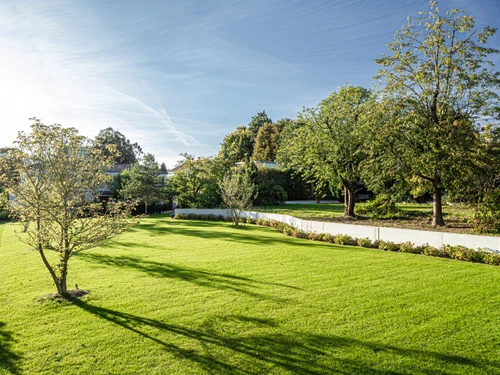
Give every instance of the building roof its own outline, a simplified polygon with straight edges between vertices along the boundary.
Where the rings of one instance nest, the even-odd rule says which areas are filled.
[[[107,172],[119,172],[121,173],[122,171],[130,169],[131,165],[132,164],[117,164],[110,168],[111,169]]]

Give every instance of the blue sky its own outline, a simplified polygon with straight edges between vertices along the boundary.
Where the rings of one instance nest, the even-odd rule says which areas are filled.
[[[133,142],[137,143],[173,168],[181,152],[206,156],[216,154],[224,136],[240,125],[246,125],[254,114],[264,109],[272,119],[296,116],[303,106],[314,106],[338,87],[346,83],[371,87],[378,66],[372,61],[386,51],[386,43],[391,42],[395,31],[406,23],[406,17],[429,7],[426,0],[377,1],[295,0],[266,1],[256,0],[105,1],[1,0],[0,8],[0,146],[11,146],[19,130],[29,130],[29,117],[36,116],[46,123],[57,123],[78,128],[85,136],[93,137],[106,126],[117,128]],[[496,0],[450,0],[438,2],[441,10],[458,7],[475,17],[477,26],[500,27],[500,2]],[[500,36],[496,34],[489,45],[500,48]],[[500,69],[500,57],[494,56],[495,65]]]

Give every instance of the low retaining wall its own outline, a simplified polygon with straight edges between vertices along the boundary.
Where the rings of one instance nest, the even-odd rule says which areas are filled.
[[[241,217],[246,218],[275,220],[286,223],[305,232],[328,233],[334,235],[341,234],[348,235],[355,238],[368,238],[373,241],[378,240],[391,241],[396,243],[409,241],[417,246],[428,244],[438,248],[445,244],[454,245],[461,245],[473,249],[486,248],[500,252],[500,237],[484,236],[443,232],[426,231],[385,227],[378,227],[363,225],[347,224],[327,222],[320,222],[304,220],[287,215],[258,212],[246,211],[241,213]],[[217,215],[221,215],[226,218],[231,215],[229,211],[225,209],[175,209],[175,214]]]

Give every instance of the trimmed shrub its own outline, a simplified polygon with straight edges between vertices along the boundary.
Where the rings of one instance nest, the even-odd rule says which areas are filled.
[[[295,232],[295,229],[292,227],[288,225],[286,225],[283,229],[283,233],[288,236],[293,236]]]
[[[334,237],[334,243],[340,245],[355,245],[356,243],[352,237],[348,235],[339,234]]]
[[[428,244],[424,244],[426,245],[422,245],[421,248],[423,254],[429,256],[434,256],[439,257],[443,255],[443,252],[436,248]]]
[[[371,248],[372,246],[372,241],[368,238],[358,238],[356,241],[357,245],[361,247],[367,248]]]
[[[485,249],[478,249],[483,252],[482,256],[482,260],[485,264],[494,265],[500,265],[500,253],[497,253],[489,251]]]
[[[313,240],[318,241],[319,239],[319,234],[315,232],[310,232],[308,235],[308,239],[311,240]]]
[[[297,238],[301,238],[304,239],[308,237],[307,233],[304,232],[297,228],[295,228],[293,232],[293,236]]]
[[[285,190],[272,179],[271,179],[257,185],[257,189],[258,193],[254,204],[257,205],[263,206],[280,205],[284,204],[287,199],[287,194]]]
[[[323,233],[322,236],[322,241],[332,243],[334,242],[334,236],[330,235],[332,234],[327,233]]]
[[[442,252],[451,258],[464,261],[477,262],[482,262],[484,257],[484,251],[478,251],[459,245],[444,245],[440,248]]]
[[[415,246],[412,242],[408,241],[399,244],[399,250],[400,252],[409,253],[419,254],[422,253],[422,249],[419,247]]]
[[[385,251],[391,251],[395,252],[399,251],[399,244],[389,241],[380,241],[378,245],[378,248]]]

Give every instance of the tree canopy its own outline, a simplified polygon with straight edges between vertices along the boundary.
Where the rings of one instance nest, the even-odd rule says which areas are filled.
[[[234,165],[234,163],[239,162],[246,160],[247,156],[250,157],[253,152],[255,138],[253,133],[250,130],[243,126],[239,127],[233,132],[227,135],[222,142],[220,151],[219,155]]]
[[[133,143],[117,130],[110,127],[101,130],[95,139],[95,147],[101,151],[105,157],[113,156],[114,160],[113,159],[114,164],[132,164],[137,163],[143,152],[141,147],[137,143]],[[114,151],[114,147],[118,152]]]
[[[219,158],[214,159],[210,158],[195,158],[191,155],[187,154],[182,154],[185,158],[180,162],[181,167],[168,181],[172,193],[177,204],[183,208],[209,208],[217,206],[221,202],[221,198],[218,183],[223,177],[226,170],[226,164]]]
[[[274,161],[275,159],[279,143],[279,133],[277,128],[275,124],[271,123],[265,123],[259,130],[256,137],[255,142],[252,158],[253,160],[270,161]]]
[[[344,216],[353,216],[357,190],[361,175],[360,164],[367,157],[364,148],[364,137],[367,127],[370,123],[370,112],[374,102],[372,94],[369,90],[361,87],[345,86],[334,92],[315,108],[305,109],[292,133],[285,133],[286,142],[282,142],[277,158],[285,165],[294,167],[307,177],[317,182],[339,184],[344,188],[345,209]]]
[[[252,132],[254,136],[257,136],[259,129],[267,123],[272,123],[272,119],[268,117],[265,110],[262,110],[264,111],[258,113],[254,116],[252,118],[248,125],[248,129]]]
[[[381,93],[382,116],[385,121],[380,121],[375,133],[379,135],[374,161],[385,165],[382,169],[411,178],[416,183],[427,184],[433,193],[434,206],[433,225],[444,225],[441,196],[444,188],[450,189],[467,168],[467,161],[474,153],[478,133],[474,123],[481,117],[498,115],[500,75],[491,69],[492,63],[486,57],[499,51],[485,46],[486,41],[497,30],[487,26],[479,31],[474,29],[474,19],[463,11],[452,9],[442,15],[435,2],[430,2],[430,11],[422,11],[417,19],[409,17],[406,25],[396,32],[394,41],[388,45],[390,53],[377,60],[381,67],[377,76],[382,86]]]
[[[145,212],[147,215],[147,206],[157,202],[160,202],[166,199],[165,181],[162,176],[159,176],[160,169],[158,164],[155,159],[154,155],[150,154],[146,154],[142,162],[133,164],[130,170],[126,172],[126,178],[123,178],[123,188],[120,190],[120,194],[129,199],[136,199],[145,203]]]

